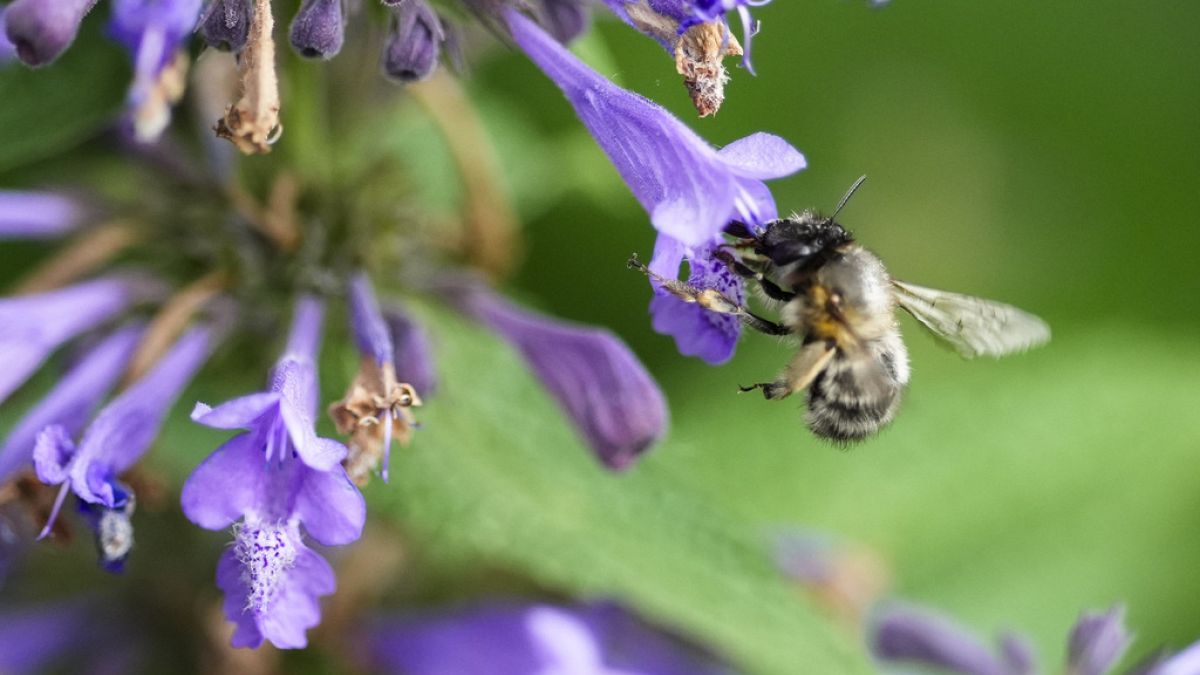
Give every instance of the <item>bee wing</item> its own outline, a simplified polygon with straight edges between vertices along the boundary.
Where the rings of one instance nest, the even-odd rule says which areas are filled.
[[[1012,306],[975,297],[936,290],[893,280],[893,295],[900,306],[907,311],[938,338],[967,359],[983,355],[996,357],[1028,349],[1046,343],[1050,337],[1050,330],[1047,324],[1037,317]]]

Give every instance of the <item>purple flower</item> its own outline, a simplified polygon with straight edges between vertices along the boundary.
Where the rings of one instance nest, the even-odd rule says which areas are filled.
[[[877,659],[884,663],[923,665],[965,675],[1030,675],[1037,671],[1031,649],[1022,635],[1010,634],[1002,637],[998,654],[981,644],[971,635],[946,618],[916,608],[894,607],[886,610],[879,616],[871,635],[872,649]],[[1124,626],[1124,608],[1118,605],[1103,613],[1083,613],[1071,632],[1067,652],[1066,672],[1072,675],[1104,675],[1112,671],[1128,646],[1131,638]],[[1195,666],[1200,660],[1200,652],[1194,646],[1174,657],[1160,661],[1144,672],[1159,675],[1187,672],[1193,674],[1196,670],[1170,670],[1184,664]]]
[[[433,394],[437,387],[437,375],[435,370],[431,344],[427,332],[408,313],[398,306],[392,304],[383,312],[394,347],[396,377],[400,381],[409,383],[421,398],[427,398]]]
[[[112,508],[123,507],[130,494],[117,480],[117,476],[135,464],[148,449],[177,397],[209,355],[215,340],[212,328],[202,326],[191,329],[140,379],[105,406],[86,430],[77,448],[67,430],[62,424],[49,425],[39,434],[34,452],[34,460],[39,479],[46,484],[63,484],[63,496],[68,487],[83,501]]]
[[[388,35],[383,51],[383,70],[387,76],[401,83],[417,82],[428,78],[435,70],[440,53],[442,43],[446,41],[446,33],[436,12],[423,0],[403,0],[393,10]]]
[[[365,484],[374,470],[382,464],[381,477],[387,482],[391,446],[393,438],[402,445],[408,443],[415,421],[411,408],[423,404],[412,385],[398,380],[395,364],[395,350],[388,325],[383,316],[368,275],[359,272],[349,282],[348,299],[352,330],[359,350],[363,357],[360,371],[343,399],[330,407],[329,412],[340,433],[351,435],[346,466],[350,476],[359,485]]]
[[[111,35],[131,51],[134,64],[134,79],[128,95],[128,105],[132,113],[135,136],[142,141],[152,141],[157,139],[170,120],[170,106],[183,94],[185,66],[177,64],[177,51],[196,26],[201,6],[201,0],[112,0]]]
[[[434,615],[401,617],[378,620],[368,636],[368,652],[374,668],[383,672],[402,672],[411,675],[449,675],[485,672],[494,675],[707,675],[726,672],[709,658],[658,632],[613,605],[601,604],[572,608],[533,604],[493,603]]]
[[[684,355],[697,357],[713,365],[725,363],[732,357],[741,334],[741,324],[737,317],[711,312],[694,303],[686,303],[654,283],[654,296],[649,304],[653,329],[658,333],[674,337],[679,352]],[[731,272],[725,264],[713,257],[714,247],[698,248],[693,252],[672,238],[660,234],[656,242],[655,250],[649,268],[653,272],[669,279],[677,278],[682,261],[686,258],[689,264],[688,284],[700,289],[714,289],[739,305],[745,302],[745,294],[743,280]]]
[[[214,0],[201,19],[200,31],[206,43],[214,48],[227,51],[240,52],[247,42],[252,8],[247,0]]]
[[[39,431],[53,424],[60,424],[70,438],[80,433],[95,407],[116,382],[126,366],[142,333],[142,325],[129,326],[115,332],[90,350],[57,383],[46,396],[17,423],[0,449],[0,483],[4,482],[23,466],[30,464]]]
[[[726,224],[735,218],[747,222],[763,222],[774,205],[764,203],[763,180],[789,175],[806,167],[804,157],[784,140],[770,134],[758,133],[736,142],[718,152],[661,107],[646,98],[619,88],[579,61],[538,26],[514,10],[506,9],[503,14],[518,45],[562,90],[582,120],[648,213],[657,230],[692,248],[707,245],[719,237]]]
[[[18,58],[26,64],[34,67],[46,65],[58,58],[74,41],[83,18],[98,0],[16,0],[7,6],[5,13],[5,29],[8,41],[14,46]]]
[[[290,40],[294,48],[305,58],[331,59],[341,50],[344,37],[344,21],[342,0],[305,0],[293,20],[290,31]]]
[[[655,381],[627,345],[609,331],[561,322],[517,308],[479,283],[463,280],[444,285],[443,292],[458,309],[486,325],[519,350],[536,376],[555,398],[599,459],[614,471],[624,469],[662,437],[666,430],[668,417],[665,401]]]
[[[86,211],[77,201],[67,196],[51,192],[0,190],[0,238],[23,238],[38,239],[58,237],[70,233],[82,224]],[[3,14],[0,12],[0,30],[3,30]]]
[[[1173,655],[1164,656],[1141,671],[1137,675],[1195,675],[1200,672],[1200,642],[1196,642],[1183,650]]]
[[[279,648],[304,648],[307,629],[320,622],[319,597],[334,592],[334,572],[323,558],[306,546],[301,529],[323,545],[345,545],[360,537],[366,516],[365,502],[339,463],[347,450],[336,441],[316,437],[313,427],[319,393],[315,366],[323,314],[321,302],[309,297],[299,299],[287,347],[272,373],[270,392],[247,396],[212,409],[198,404],[194,419],[211,427],[249,429],[224,443],[192,473],[182,491],[181,502],[185,515],[199,526],[217,531],[234,523],[235,542],[218,563],[216,582],[225,593],[224,612],[236,628],[232,643],[235,647],[258,647],[266,639]]]
[[[145,645],[126,622],[97,598],[86,598],[15,608],[7,605],[0,615],[0,672],[11,675],[57,672],[65,666],[69,672],[96,675],[103,673],[137,672]]]
[[[125,277],[107,277],[36,295],[0,298],[0,363],[6,364],[0,371],[0,403],[31,376],[52,352],[68,340],[112,318],[135,302],[148,296],[157,289],[142,280]]]

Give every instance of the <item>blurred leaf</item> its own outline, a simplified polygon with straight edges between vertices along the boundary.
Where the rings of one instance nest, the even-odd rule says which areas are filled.
[[[120,47],[101,37],[96,18],[87,22],[75,44],[53,65],[33,71],[14,61],[0,68],[0,89],[5,102],[0,107],[0,172],[69,150],[115,119],[130,77],[127,60]]]
[[[628,475],[613,475],[600,468],[578,441],[553,402],[532,379],[517,356],[489,333],[436,311],[424,311],[437,343],[443,390],[421,412],[422,427],[411,447],[393,454],[391,486],[376,480],[367,491],[373,514],[388,513],[402,522],[413,536],[449,551],[520,570],[552,587],[579,595],[615,598],[634,607],[648,617],[677,628],[728,655],[744,672],[793,673],[800,663],[810,672],[848,673],[869,671],[859,650],[775,571],[765,544],[748,524],[713,507],[693,490],[676,482],[656,464],[678,460],[669,446],[660,447]]]

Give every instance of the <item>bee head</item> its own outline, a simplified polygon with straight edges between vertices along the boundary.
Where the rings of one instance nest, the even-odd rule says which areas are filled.
[[[802,267],[828,259],[837,249],[853,241],[853,236],[834,220],[809,211],[767,223],[765,229],[757,238],[755,252],[768,258],[777,266],[798,264]]]

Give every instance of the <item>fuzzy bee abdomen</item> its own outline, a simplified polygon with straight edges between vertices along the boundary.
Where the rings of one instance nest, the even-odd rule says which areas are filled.
[[[808,391],[806,422],[810,430],[818,436],[843,445],[863,440],[875,434],[892,420],[898,409],[904,385],[894,367],[889,367],[888,360],[869,353],[863,353],[854,357],[839,354],[811,384]]]

